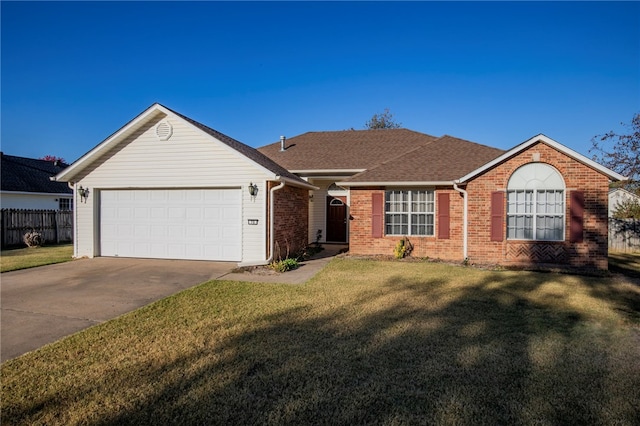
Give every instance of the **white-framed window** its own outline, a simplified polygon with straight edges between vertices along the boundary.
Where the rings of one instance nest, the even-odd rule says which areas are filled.
[[[71,198],[59,198],[58,203],[59,201],[59,210],[72,210],[73,208],[73,199]]]
[[[433,190],[387,190],[385,193],[385,234],[390,235],[412,235],[433,236],[435,229],[435,199]]]
[[[561,175],[556,169],[549,165],[541,163],[530,163],[519,168],[510,177],[507,188],[507,239],[524,240],[563,241],[565,232],[565,186]]]

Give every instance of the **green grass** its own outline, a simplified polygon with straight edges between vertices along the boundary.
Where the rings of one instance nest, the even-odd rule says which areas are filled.
[[[0,255],[0,272],[5,272],[52,264],[66,262],[72,260],[73,252],[73,245],[56,245],[54,246],[46,246],[7,250],[3,250]]]
[[[609,269],[611,272],[620,273],[634,277],[640,277],[640,252],[609,252]]]
[[[368,261],[345,258],[333,260],[316,278],[301,286],[218,281],[206,283],[3,364],[2,369],[2,425],[242,424],[638,424],[640,393],[640,288],[619,277],[595,277],[515,271],[490,271],[433,263]]]

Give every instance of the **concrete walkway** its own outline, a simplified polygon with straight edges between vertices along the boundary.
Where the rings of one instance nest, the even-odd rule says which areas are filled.
[[[230,272],[218,278],[220,280],[272,283],[297,284],[303,284],[312,278],[326,266],[336,255],[347,250],[349,246],[342,244],[323,244],[324,249],[306,261],[301,263],[297,269],[283,273],[279,273],[259,268],[251,272]]]

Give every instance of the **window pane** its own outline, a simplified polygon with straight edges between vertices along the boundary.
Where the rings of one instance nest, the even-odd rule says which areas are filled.
[[[393,235],[406,235],[408,230],[408,216],[404,214],[385,214],[385,230],[386,234]]]
[[[541,240],[558,240],[562,239],[563,223],[562,217],[554,216],[538,216],[536,219],[536,239]]]

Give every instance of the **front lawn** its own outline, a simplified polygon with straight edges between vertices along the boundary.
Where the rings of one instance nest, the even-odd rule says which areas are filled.
[[[51,264],[60,263],[72,260],[73,252],[73,245],[68,244],[66,245],[57,245],[38,247],[24,248],[20,249],[4,250],[0,253],[0,263],[1,265],[0,272],[5,272],[22,269]]]
[[[592,277],[516,271],[489,271],[434,263],[388,262],[345,258],[333,260],[319,275],[303,286],[213,281],[2,364],[2,425],[23,424],[73,425],[168,424],[639,424],[640,417],[640,288],[618,277]]]

